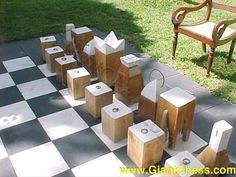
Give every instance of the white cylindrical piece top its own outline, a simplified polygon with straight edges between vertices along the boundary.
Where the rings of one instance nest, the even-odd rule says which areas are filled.
[[[66,24],[66,41],[71,42],[72,37],[71,39],[71,33],[72,29],[75,29],[75,25],[71,23],[70,24]]]

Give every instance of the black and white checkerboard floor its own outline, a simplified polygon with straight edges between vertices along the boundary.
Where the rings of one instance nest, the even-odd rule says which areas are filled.
[[[68,89],[57,82],[55,74],[50,73],[47,69],[46,64],[42,64],[41,60],[36,60],[26,55],[21,57],[8,59],[3,61],[0,66],[6,70],[0,74],[0,177],[14,177],[55,176],[59,177],[86,176],[126,176],[120,174],[119,167],[136,167],[128,157],[126,151],[126,139],[114,144],[110,139],[103,134],[101,128],[101,121],[92,117],[85,109],[85,101],[82,99],[75,101],[68,94]],[[183,150],[187,150],[193,153],[204,147],[208,143],[192,132],[190,139],[186,144],[179,140],[175,150],[171,151],[166,148],[164,153],[163,160],[159,164],[163,165],[165,160],[170,157]],[[134,176],[151,176],[148,174]],[[132,109],[136,109],[135,104]]]

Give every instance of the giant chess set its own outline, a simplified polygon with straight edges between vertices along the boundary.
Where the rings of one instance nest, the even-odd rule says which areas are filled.
[[[153,165],[159,165],[170,169],[182,165],[192,168],[204,168],[227,167],[229,163],[227,147],[233,128],[229,123],[223,120],[216,122],[213,127],[209,143],[205,142],[192,131],[194,113],[196,105],[196,99],[191,93],[178,87],[170,88],[160,84],[160,80],[154,79],[145,85],[140,67],[141,59],[133,54],[125,55],[125,39],[118,40],[114,32],[109,33],[105,39],[95,36],[92,29],[85,27],[75,28],[74,24],[66,24],[66,41],[63,48],[57,45],[57,39],[53,36],[40,37],[41,57],[46,64],[42,70],[49,76],[55,75],[62,88],[60,92],[68,103],[65,108],[46,113],[40,102],[48,101],[44,106],[57,105],[66,105],[63,101],[53,101],[58,95],[54,93],[57,89],[45,79],[40,79],[40,83],[32,83],[29,90],[23,83],[18,86],[25,100],[14,104],[14,111],[19,113],[16,119],[27,118],[21,125],[17,120],[13,124],[8,123],[6,118],[5,124],[0,126],[3,135],[0,144],[0,153],[1,147],[10,135],[8,129],[14,125],[23,126],[28,123],[44,132],[39,133],[43,142],[38,146],[31,148],[22,147],[22,151],[16,150],[9,144],[5,145],[15,172],[17,176],[53,176],[63,173],[67,176],[73,175],[68,173],[70,169],[75,176],[125,176],[134,174],[120,174],[119,167],[135,167],[148,168]],[[187,177],[204,176],[203,174],[187,173],[182,174],[177,172],[176,174],[157,174],[153,176],[174,177]],[[2,107],[0,111],[0,115],[10,116],[12,108]],[[46,162],[40,170],[31,164],[41,160]],[[49,95],[37,90],[37,85],[51,91]],[[53,154],[52,159],[47,162],[45,154],[50,157],[50,153]],[[70,122],[74,122],[73,128],[66,128]],[[42,156],[35,156],[34,152],[43,152]],[[37,101],[32,93],[42,97]],[[22,168],[32,168],[26,172]],[[37,118],[37,126],[33,122]],[[145,173],[144,177],[152,174]],[[86,156],[93,157],[88,160]],[[20,165],[22,160],[26,162]],[[32,161],[30,156],[36,160]]]

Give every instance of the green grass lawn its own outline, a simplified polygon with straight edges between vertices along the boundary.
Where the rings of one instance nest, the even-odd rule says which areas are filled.
[[[180,34],[176,60],[171,60],[172,42],[172,25],[170,19],[172,11],[181,6],[193,6],[202,0],[20,0],[0,0],[0,43],[4,42],[23,39],[40,36],[63,31],[65,24],[71,22],[78,26],[86,25],[90,27],[95,27],[106,32],[113,30],[121,37],[123,37],[131,43],[135,47],[141,51],[148,54],[160,62],[169,64],[180,72],[186,75],[206,88],[212,93],[232,103],[236,104],[236,61],[227,66],[226,62],[229,46],[229,44],[218,48],[214,61],[210,78],[205,78],[207,54],[203,53],[201,49],[201,43]],[[221,19],[227,19],[234,16],[221,11],[213,11],[212,20],[217,22]],[[187,17],[187,22],[197,21],[203,17],[204,10],[199,17],[195,12]],[[220,0],[223,2],[236,6],[236,0]]]

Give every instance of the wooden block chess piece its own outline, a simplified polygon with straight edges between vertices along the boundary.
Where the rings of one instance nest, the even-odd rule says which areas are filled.
[[[93,35],[92,30],[87,27],[82,27],[78,28],[72,29],[72,40],[74,40],[75,46],[77,51],[79,55],[80,58],[83,53],[83,50],[87,43],[93,39]]]
[[[106,106],[102,108],[102,117],[101,115],[102,121],[102,130],[113,142],[117,142],[123,139],[127,138],[128,131],[128,127],[132,125],[133,121],[133,117],[132,110],[120,101],[115,101],[114,103]]]
[[[46,61],[45,54],[45,50],[46,48],[50,48],[56,46],[56,38],[53,36],[48,36],[44,37],[40,37],[41,54],[43,60]]]
[[[75,30],[75,25],[73,24],[66,24],[66,40],[64,46],[64,50],[67,55],[75,55],[74,53],[74,49],[73,47],[71,33],[74,28]]]
[[[65,56],[64,55],[64,51],[61,47],[57,46],[55,47],[53,47],[45,49],[45,54],[47,66],[50,71],[54,73],[55,71],[55,61],[56,63],[55,59],[61,57]]]
[[[174,88],[170,90],[161,94],[159,99],[158,101],[157,110],[156,123],[163,128],[162,121],[168,122],[168,123],[167,127],[169,135],[169,142],[168,147],[171,149],[175,148],[177,136],[181,131],[183,135],[183,141],[187,141],[189,138],[192,127],[192,122],[196,103],[195,102],[196,98],[186,91],[183,90],[179,88]],[[164,118],[163,113],[167,111],[169,111],[168,112],[166,119],[168,120],[162,120],[166,118]]]
[[[127,105],[130,105],[134,103],[138,102],[141,92],[144,86],[144,83],[141,71],[139,64],[141,61],[139,58],[133,55],[127,55],[125,56],[120,58],[122,64],[121,64],[117,74],[117,78],[115,82],[115,95],[118,100],[120,100]]]
[[[155,122],[157,111],[157,105],[160,94],[170,89],[168,87],[164,85],[160,85],[161,82],[157,80],[152,80],[154,81],[149,82],[143,89],[139,100],[138,109],[137,121],[139,122],[150,119],[154,122]]]
[[[56,64],[55,68],[57,79],[64,85],[68,84],[67,83],[67,70],[73,69],[77,67],[77,61],[72,57],[74,56],[68,55],[66,56],[65,56],[58,58],[54,59],[56,60]]]
[[[118,40],[117,39],[113,31],[103,40],[95,36],[94,35],[95,49],[96,63],[98,80],[99,79],[100,80],[109,86],[114,86],[116,78],[117,78],[117,73],[120,66],[121,65],[120,58],[124,55],[125,41],[124,39]]]
[[[95,51],[94,40],[92,40],[88,42],[84,48],[83,53],[80,58],[80,60],[83,65],[88,71],[90,73],[91,77],[96,77],[97,75],[96,60],[95,55]]]
[[[85,89],[85,93],[86,107],[87,111],[95,118],[97,118],[101,117],[101,108],[112,103],[113,101],[113,96],[112,89],[102,82],[100,82],[86,87]]]
[[[83,67],[79,68],[73,69],[67,71],[67,82],[69,93],[74,99],[82,98],[85,97],[85,87],[89,86],[90,84],[90,75],[88,71]]]
[[[198,160],[202,162],[205,166],[210,168],[212,170],[217,167],[219,168],[228,167],[229,163],[229,160],[227,152],[227,148],[229,140],[233,130],[233,127],[228,123],[224,120],[222,120],[217,122],[216,122],[213,127],[211,135],[209,145],[197,156]],[[211,176],[219,176],[219,174],[211,174],[213,175],[208,175]]]
[[[204,175],[199,172],[197,174],[197,170],[203,170],[204,166],[199,160],[190,153],[187,151],[185,151],[180,153],[166,160],[165,163],[164,167],[169,170],[169,174],[162,175],[165,177],[204,177]],[[195,169],[195,172],[193,172],[193,169]]]
[[[149,119],[138,124],[136,124],[128,128],[128,136],[127,149],[127,153],[129,157],[138,167],[142,167],[144,168],[148,167],[153,164],[155,164],[161,161],[163,154],[165,135],[163,130],[161,129]]]

